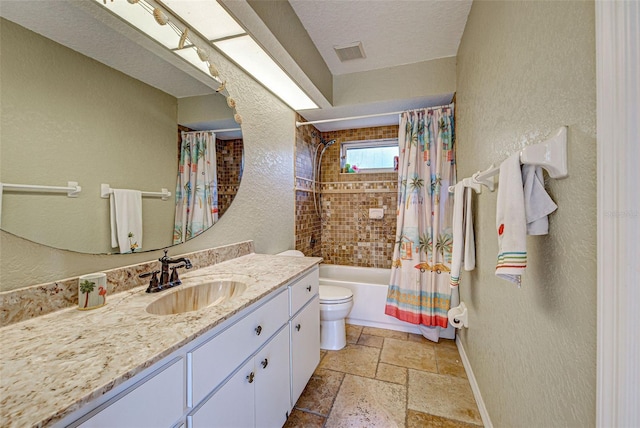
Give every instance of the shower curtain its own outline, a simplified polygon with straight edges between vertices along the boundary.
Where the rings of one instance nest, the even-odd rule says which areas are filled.
[[[457,289],[450,286],[450,276],[452,233],[451,225],[452,219],[453,198],[448,191],[449,186],[455,184],[454,130],[453,105],[443,107],[405,112],[401,116],[399,131],[399,149],[397,225],[391,276],[385,309],[386,314],[413,324],[446,328],[448,324],[447,314],[453,296],[455,305],[458,298]]]
[[[216,162],[215,135],[211,132],[201,131],[203,132],[182,132],[176,192],[176,201],[175,222],[173,244],[181,243],[198,235],[213,225],[218,219],[218,196]]]

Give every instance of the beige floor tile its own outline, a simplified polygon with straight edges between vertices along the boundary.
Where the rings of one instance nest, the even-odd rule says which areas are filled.
[[[420,334],[408,333],[408,340],[410,341],[426,343],[433,343],[430,341]]]
[[[357,344],[360,345],[369,346],[371,347],[382,348],[384,337],[378,336],[374,336],[365,334],[361,334],[359,339],[358,340]]]
[[[389,330],[372,327],[363,327],[362,334],[385,337],[386,338],[393,338],[401,340],[407,340],[408,336],[408,333],[393,330]]]
[[[467,378],[465,370],[457,348],[441,347],[435,346],[437,366],[439,374],[451,375],[463,378]]]
[[[326,419],[326,418],[320,416],[294,409],[287,420],[283,428],[322,428]]]
[[[351,374],[367,377],[374,378],[376,373],[377,365],[380,353],[380,349],[366,346],[347,344],[346,347],[339,351],[329,351],[318,366],[323,369],[328,369]]]
[[[317,369],[310,379],[295,406],[297,409],[308,411],[325,416],[328,416],[330,409],[337,394],[345,374],[340,372],[322,369]]]
[[[356,344],[362,332],[363,327],[361,326],[346,324],[346,339],[347,343]]]
[[[407,410],[407,428],[423,428],[427,427],[432,428],[477,428],[478,425],[469,424],[433,415],[423,413],[412,410]]]
[[[407,369],[403,367],[400,367],[383,363],[379,363],[376,375],[376,379],[395,383],[403,385],[407,385]]]
[[[482,424],[481,420],[473,394],[467,379],[415,370],[409,370],[408,395],[408,409],[473,424]]]
[[[437,372],[437,367],[434,347],[430,344],[399,340],[391,338],[385,338],[380,360],[382,362],[398,366],[433,372]]]
[[[363,378],[358,376],[346,375],[325,426],[329,428],[358,427],[379,428],[405,427],[406,402],[406,388],[403,386],[371,379]]]
[[[321,349],[320,352],[320,361],[322,360],[327,353],[327,351]]]

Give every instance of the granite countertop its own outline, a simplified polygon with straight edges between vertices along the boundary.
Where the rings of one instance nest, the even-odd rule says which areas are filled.
[[[320,262],[321,258],[251,254],[211,266],[182,273],[183,287],[211,277],[245,282],[248,286],[242,295],[222,304],[188,313],[160,316],[147,313],[145,309],[148,304],[172,290],[151,294],[144,293],[146,287],[139,287],[107,297],[107,306],[85,312],[70,308],[0,328],[0,419],[5,427],[46,426],[57,421],[137,374],[283,285],[308,271]]]

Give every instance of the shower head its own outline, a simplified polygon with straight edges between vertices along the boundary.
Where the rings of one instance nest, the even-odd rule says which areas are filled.
[[[335,139],[328,141],[321,139],[321,143],[325,146],[325,148],[330,146],[336,142],[336,139]]]

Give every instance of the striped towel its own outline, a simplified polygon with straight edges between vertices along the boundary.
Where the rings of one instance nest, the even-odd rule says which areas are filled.
[[[499,250],[495,274],[499,277],[520,285],[522,275],[526,269],[527,259],[526,242],[527,224],[525,212],[523,185],[520,165],[519,152],[504,161],[500,166],[499,183],[496,212],[496,224],[498,235],[498,244]]]

